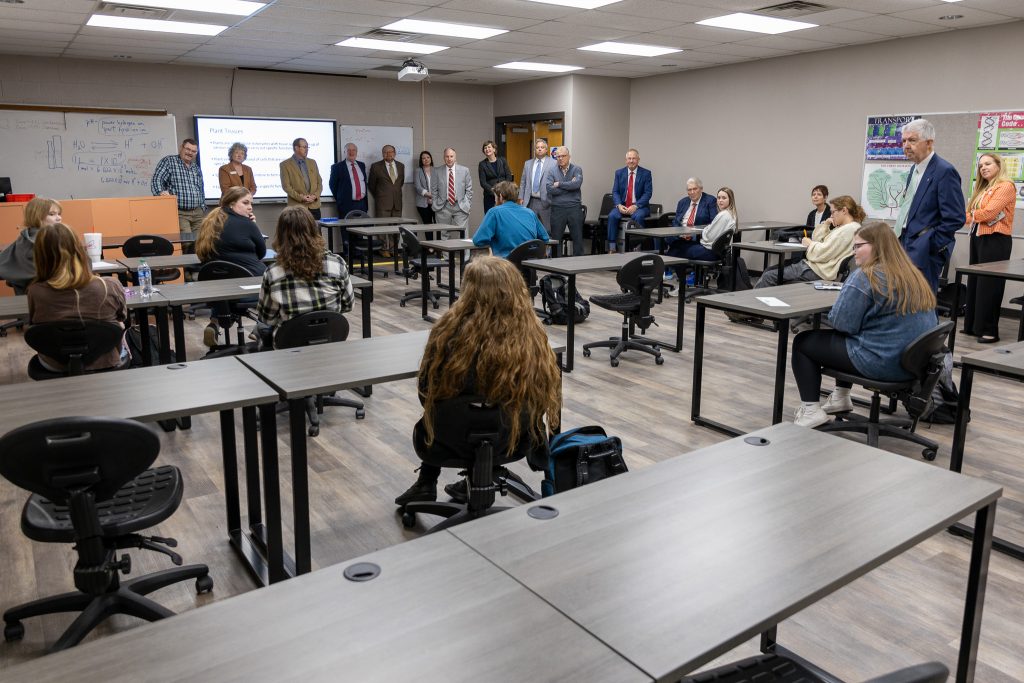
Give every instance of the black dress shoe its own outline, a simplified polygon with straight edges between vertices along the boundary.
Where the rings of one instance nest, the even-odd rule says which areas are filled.
[[[978,337],[977,341],[981,344],[990,344],[999,342],[999,336],[983,335]]]
[[[427,482],[417,481],[407,490],[395,499],[395,504],[402,507],[411,502],[430,501],[436,501],[437,497],[437,491],[436,482]]]

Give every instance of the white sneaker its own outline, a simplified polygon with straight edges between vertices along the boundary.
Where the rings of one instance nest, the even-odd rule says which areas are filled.
[[[853,404],[851,396],[848,393],[844,398],[839,398],[834,390],[828,397],[822,406],[824,412],[831,415],[845,412],[849,412],[853,410]]]
[[[795,413],[794,422],[797,426],[812,428],[822,425],[830,421],[829,417],[819,404],[811,407],[806,407],[801,404],[797,409]]]

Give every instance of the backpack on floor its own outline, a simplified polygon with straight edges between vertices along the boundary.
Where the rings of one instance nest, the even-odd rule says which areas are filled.
[[[563,432],[552,437],[549,443],[550,454],[541,489],[544,497],[625,472],[627,468],[622,455],[622,443],[618,436],[609,437],[601,426],[586,426]]]
[[[547,322],[551,324],[564,325],[568,324],[567,309],[567,301],[568,283],[567,278],[559,274],[549,274],[540,279],[540,287],[544,311],[548,314]],[[579,323],[585,320],[590,314],[590,304],[581,295],[577,288],[575,298],[574,323]]]
[[[959,394],[952,375],[953,364],[952,353],[947,353],[944,360],[944,366],[930,398],[930,408],[919,418],[922,422],[934,424],[954,424],[956,420],[959,400]]]
[[[125,338],[131,355],[130,368],[144,367],[143,344],[143,336],[141,332],[141,328],[136,324],[127,328]],[[160,362],[160,352],[158,342],[158,332],[157,327],[153,325],[149,325],[149,344],[152,361],[155,365]],[[171,348],[171,358],[174,358],[174,352]]]

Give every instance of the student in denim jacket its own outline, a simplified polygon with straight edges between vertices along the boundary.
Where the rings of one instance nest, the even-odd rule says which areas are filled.
[[[891,228],[883,222],[873,222],[859,229],[854,238],[853,247],[857,269],[848,277],[829,315],[832,330],[810,330],[797,335],[793,344],[792,365],[801,400],[793,422],[799,426],[816,427],[829,421],[829,414],[848,411],[853,408],[849,392],[851,384],[837,381],[836,388],[822,406],[819,401],[823,366],[882,380],[897,381],[910,378],[899,362],[904,348],[917,337],[937,325],[935,296],[930,286],[905,253]]]

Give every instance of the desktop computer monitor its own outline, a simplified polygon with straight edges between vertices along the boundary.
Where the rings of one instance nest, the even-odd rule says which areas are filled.
[[[11,181],[9,177],[0,177],[0,201],[7,201],[7,195],[12,194],[12,188]]]

